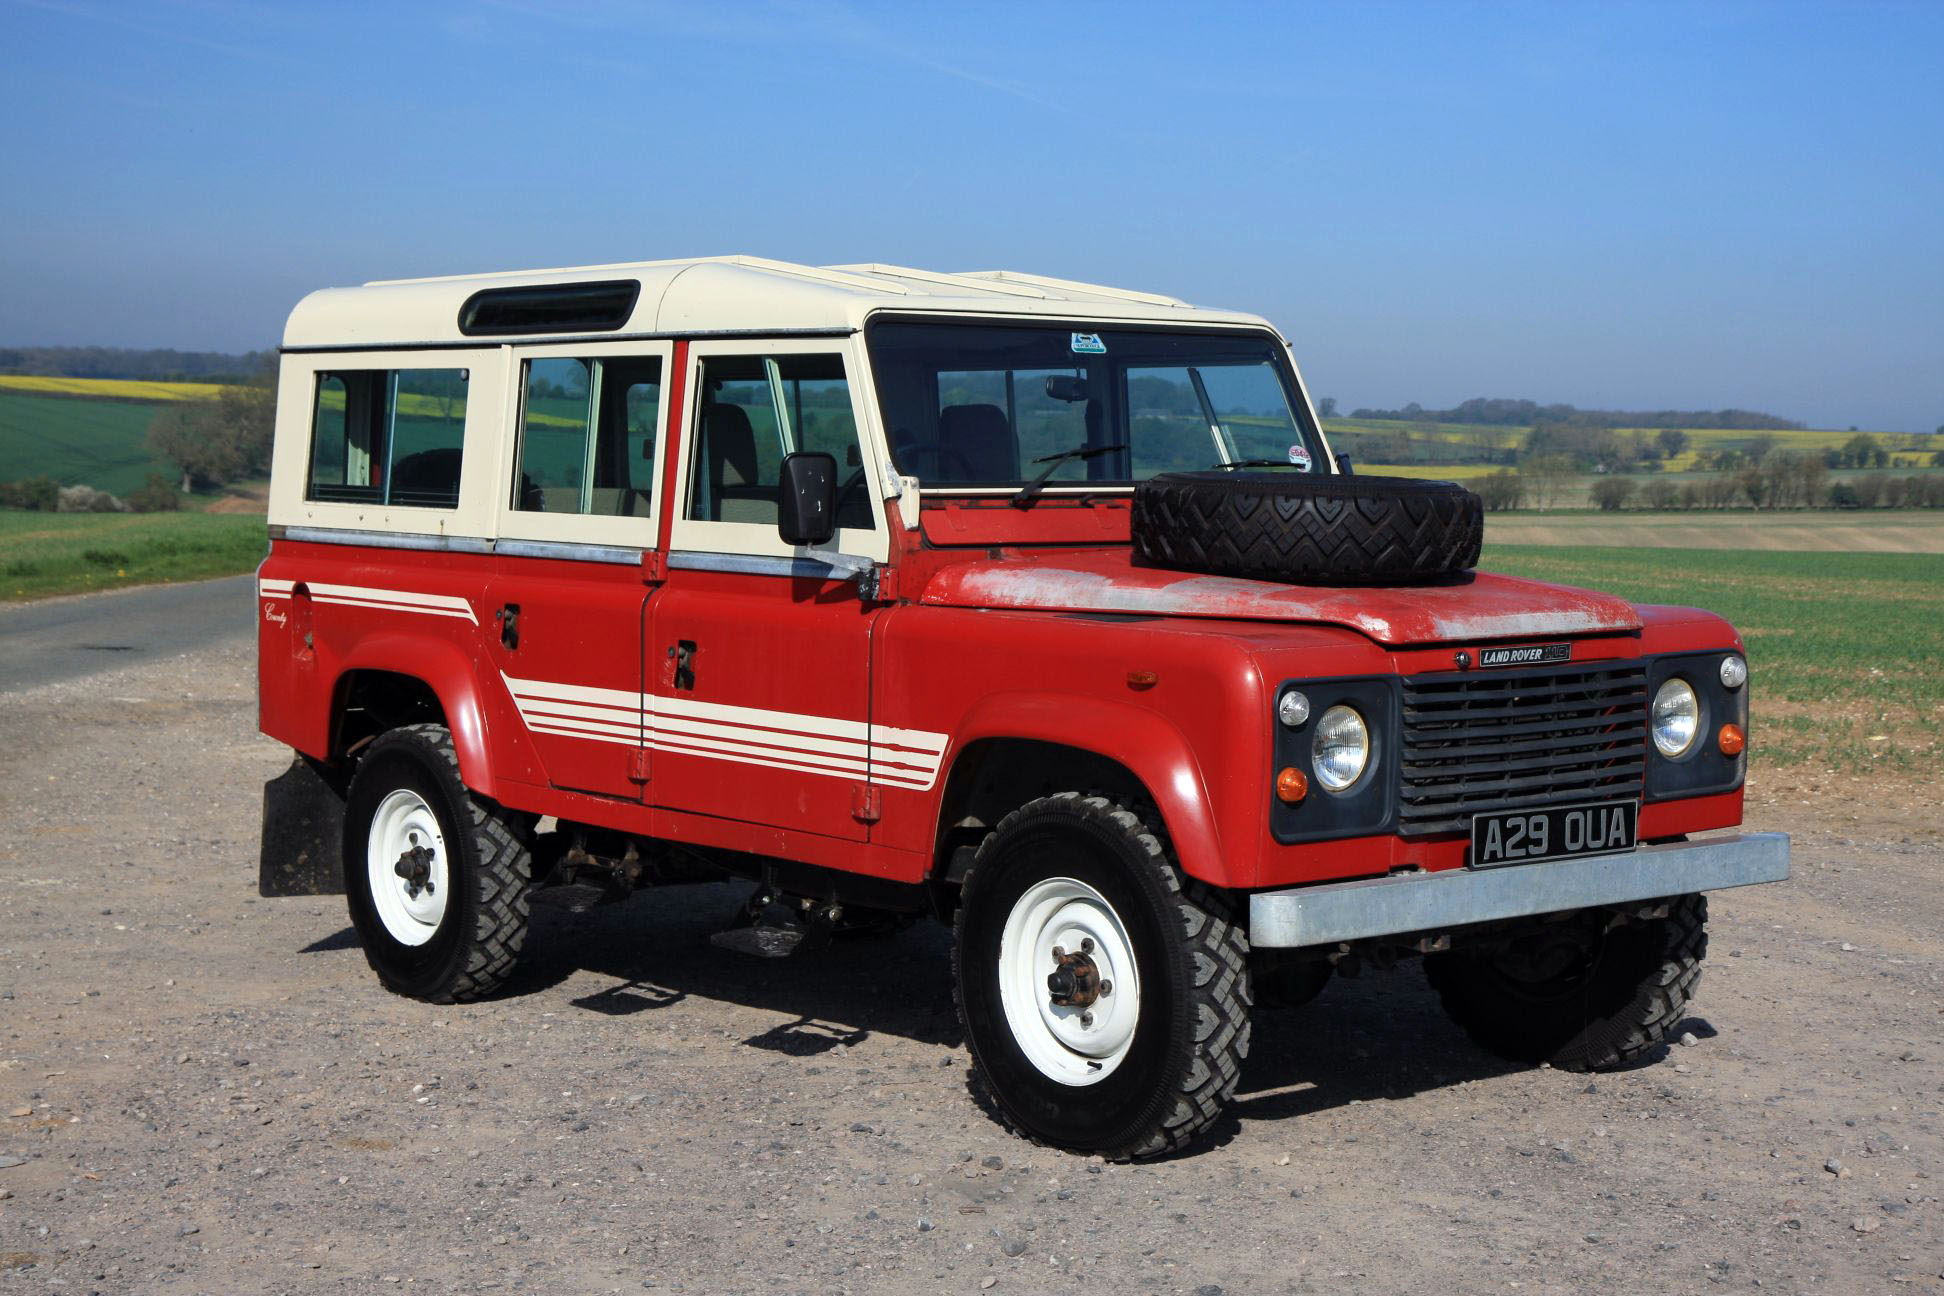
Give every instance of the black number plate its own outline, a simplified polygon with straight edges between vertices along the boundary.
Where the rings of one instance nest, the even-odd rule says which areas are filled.
[[[1631,801],[1476,815],[1472,825],[1471,866],[1479,868],[1630,850],[1636,845],[1638,802]]]

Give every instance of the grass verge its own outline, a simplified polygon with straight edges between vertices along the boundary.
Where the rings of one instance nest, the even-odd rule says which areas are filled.
[[[1743,634],[1752,670],[1751,757],[1755,770],[1805,766],[1840,774],[1881,768],[1933,781],[1944,746],[1944,555],[1491,545],[1480,564],[1484,569],[1612,592],[1639,602],[1700,606],[1728,618]]]
[[[268,550],[263,516],[199,513],[126,515],[116,514],[55,514],[0,510],[0,601],[11,601],[153,583],[211,578],[252,571]]]

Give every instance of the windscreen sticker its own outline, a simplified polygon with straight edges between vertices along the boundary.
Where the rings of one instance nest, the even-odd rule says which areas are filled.
[[[1078,354],[1106,354],[1107,349],[1098,334],[1073,332],[1071,336],[1071,352]]]
[[[1303,472],[1309,472],[1312,467],[1312,458],[1310,453],[1304,445],[1297,444],[1289,446],[1288,455],[1289,462]]]

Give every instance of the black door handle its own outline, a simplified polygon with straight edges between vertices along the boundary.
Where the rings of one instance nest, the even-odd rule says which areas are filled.
[[[501,642],[508,651],[517,650],[519,643],[519,632],[518,623],[520,611],[519,604],[506,604],[495,615],[495,620],[499,623]]]

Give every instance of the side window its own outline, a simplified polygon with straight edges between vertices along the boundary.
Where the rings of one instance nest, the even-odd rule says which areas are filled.
[[[686,516],[694,520],[776,525],[778,518],[778,482],[783,457],[798,450],[830,453],[837,461],[840,486],[837,514],[839,528],[871,529],[875,527],[844,362],[840,355],[710,356],[703,360],[700,405]]]
[[[547,357],[526,361],[520,437],[520,475],[515,487],[514,506],[524,511],[603,516],[649,516],[661,376],[658,357],[587,358]]]
[[[315,501],[449,509],[457,507],[463,453],[468,371],[461,369],[341,370],[319,374],[314,411],[310,482],[306,498]]]

